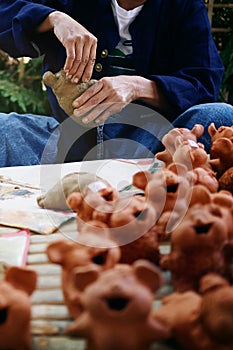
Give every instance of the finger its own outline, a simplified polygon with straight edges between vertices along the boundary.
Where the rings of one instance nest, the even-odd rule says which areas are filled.
[[[73,41],[68,41],[66,47],[65,45],[66,53],[66,61],[64,67],[64,69],[68,74],[73,65],[76,55],[75,45]]]
[[[79,109],[81,107],[83,109],[95,106],[101,102],[101,100],[99,97],[99,93],[103,87],[103,83],[100,81],[94,84],[89,88],[80,96],[73,102],[73,106],[75,109]]]
[[[88,65],[90,56],[91,47],[92,45],[90,36],[89,38],[88,36],[85,40],[84,46],[83,47],[81,61],[75,72],[73,72],[73,77],[72,79],[75,83],[76,81],[75,79],[78,77],[82,77],[85,70],[85,67]],[[92,57],[95,58],[95,57],[96,56]]]
[[[105,105],[107,104],[102,103],[93,108],[90,112],[86,114],[84,118],[82,118],[82,122],[85,124],[87,124],[94,121],[95,119],[99,118],[104,111],[109,107],[109,104]]]
[[[95,119],[95,123],[98,124],[105,122],[109,117],[121,111],[124,106],[119,103],[115,104],[113,104],[108,107],[100,116]]]
[[[91,46],[89,59],[84,71],[82,79],[83,82],[88,82],[90,79],[92,75],[92,74],[96,59],[96,56],[97,42],[93,42],[95,43]]]
[[[67,77],[68,79],[72,79],[73,82],[77,83],[81,77],[82,76],[75,75],[76,71],[77,72],[82,60],[83,51],[83,47],[82,40],[81,41],[79,37],[75,43],[75,57],[73,61],[72,65],[68,71],[67,72]]]

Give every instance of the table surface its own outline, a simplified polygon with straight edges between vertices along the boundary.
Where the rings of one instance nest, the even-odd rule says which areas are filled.
[[[29,251],[27,258],[27,266],[34,269],[38,275],[38,280],[37,287],[31,297],[32,307],[31,329],[32,339],[32,350],[56,350],[73,349],[77,350],[85,349],[85,341],[73,338],[67,337],[64,331],[68,324],[72,321],[69,316],[68,311],[64,303],[61,287],[61,279],[60,281],[61,270],[60,266],[50,263],[45,252],[47,245],[51,242],[64,237],[73,238],[77,237],[76,222],[72,221],[59,228],[53,233],[49,235],[36,234],[31,231]],[[0,179],[2,182],[2,186],[18,186],[21,188],[26,188],[31,191],[31,195],[19,197],[3,196],[0,201],[0,209],[6,209],[6,208],[38,211],[45,210],[38,207],[36,200],[37,196],[49,189],[66,174],[73,172],[83,171],[93,173],[109,181],[113,186],[119,190],[131,184],[133,173],[150,168],[155,160],[147,159],[149,160],[111,160],[36,166],[4,168],[0,168]],[[159,307],[161,296],[168,293],[172,290],[170,285],[165,285],[155,297],[154,308]],[[152,349],[157,350],[175,349],[167,344],[153,344]],[[17,231],[17,229],[2,226],[0,229],[0,234],[7,234],[8,232]],[[166,249],[166,244],[161,249]]]

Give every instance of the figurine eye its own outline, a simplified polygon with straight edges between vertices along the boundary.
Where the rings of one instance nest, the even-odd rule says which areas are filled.
[[[206,224],[204,225],[197,226],[195,227],[196,233],[197,234],[208,234],[209,231],[211,227],[211,224]]]
[[[97,255],[92,258],[93,263],[97,264],[98,265],[103,265],[105,264],[108,252],[106,251],[107,252],[102,252],[102,253]]]
[[[129,302],[130,301],[126,298],[123,298],[117,297],[115,298],[107,298],[106,301],[109,308],[113,310],[120,311],[126,308]]]
[[[6,322],[8,314],[8,308],[2,308],[4,309],[0,309],[0,324],[2,324]]]

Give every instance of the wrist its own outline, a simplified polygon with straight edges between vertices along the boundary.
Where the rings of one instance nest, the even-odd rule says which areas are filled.
[[[40,33],[52,30],[58,21],[60,20],[62,13],[58,11],[55,11],[51,12],[39,26],[38,25],[37,32],[41,32]]]

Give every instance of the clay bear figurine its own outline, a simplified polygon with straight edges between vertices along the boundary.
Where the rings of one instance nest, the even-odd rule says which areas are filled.
[[[211,137],[212,144],[210,150],[210,163],[214,170],[217,171],[218,178],[227,170],[233,166],[233,147],[232,143],[233,139],[233,127],[222,126],[217,129],[212,122],[208,128],[208,131]]]
[[[51,243],[47,248],[47,254],[50,261],[56,264],[62,265],[62,289],[65,302],[72,317],[75,318],[79,316],[82,310],[81,310],[79,298],[80,298],[80,294],[73,284],[72,275],[76,267],[87,266],[93,265],[100,270],[108,269],[114,266],[120,260],[120,250],[116,245],[116,243],[112,241],[104,235],[91,234],[89,231],[84,234],[78,236],[77,241],[61,240]]]
[[[148,262],[143,260],[138,260],[131,265],[119,264],[110,270],[107,270],[100,273],[93,269],[87,269],[86,274],[77,270],[75,278],[77,288],[83,289],[84,284],[88,284],[84,290],[81,297],[81,302],[84,310],[80,317],[71,324],[67,329],[67,333],[72,336],[87,338],[87,350],[149,350],[153,341],[162,340],[169,337],[170,333],[168,327],[164,327],[163,323],[158,321],[153,315],[152,307],[153,301],[153,293],[162,285],[162,281],[160,271],[154,266]]]
[[[153,206],[146,198],[139,195],[136,195],[131,197],[117,200],[114,206],[113,211],[108,220],[107,223],[110,229],[110,236],[119,244],[121,251],[121,258],[120,262],[130,264],[138,259],[145,259],[157,264],[159,263],[160,255],[157,234],[152,230],[157,220],[157,213]]]
[[[167,215],[167,231],[171,231],[172,227],[176,224],[177,220],[182,219],[186,212],[191,195],[191,184],[187,177],[187,169],[185,165],[172,163],[168,167],[164,167],[152,175],[147,172],[138,172],[133,177],[133,184],[144,190],[147,199],[154,207],[159,218],[166,212],[170,212],[170,219]],[[176,216],[178,212],[179,216]]]
[[[113,204],[119,197],[119,192],[104,180],[91,183],[84,188],[83,192],[74,192],[68,196],[67,201],[68,206],[75,212],[77,213],[77,222],[78,230],[81,230],[82,226],[87,222],[91,220],[96,220],[105,222],[110,214],[112,213]],[[100,208],[98,217],[94,217],[94,212],[98,209],[96,208]],[[99,219],[101,214],[101,220]]]
[[[184,350],[233,350],[233,287],[225,280],[221,276],[213,274],[209,274],[202,277],[200,284],[200,291],[202,295],[196,293],[192,291],[188,291],[184,293],[174,293],[168,296],[163,299],[163,305],[155,313],[156,317],[167,325],[171,330],[172,336]]]
[[[47,86],[51,87],[57,99],[60,106],[65,112],[69,116],[73,117],[75,120],[77,122],[83,126],[90,128],[92,127],[96,127],[97,124],[95,122],[86,124],[82,123],[81,117],[78,118],[74,117],[73,113],[74,109],[72,104],[76,98],[77,98],[97,81],[93,79],[86,83],[82,82],[77,84],[70,81],[72,80],[66,78],[66,73],[62,70],[54,74],[48,70],[43,76],[43,81]],[[84,113],[85,115],[85,110]]]
[[[189,144],[197,145],[197,139],[202,136],[202,135],[204,131],[204,127],[200,124],[195,124],[191,131],[189,128],[175,128],[169,131],[162,139],[162,144],[164,145],[165,149],[165,150],[156,154],[156,158],[162,161],[167,165],[168,165],[174,161],[173,158],[176,148],[175,144],[177,136],[181,137],[182,141],[188,141],[191,143]]]
[[[0,281],[0,349],[7,350],[5,349],[18,350],[28,350],[31,348],[30,329],[31,307],[30,299],[29,297],[36,288],[36,284],[37,276],[35,271],[23,268],[12,266],[7,269],[4,279]]]
[[[70,209],[67,203],[67,199],[69,195],[75,192],[83,192],[86,186],[92,183],[99,181],[103,182],[103,185],[110,186],[108,182],[94,174],[86,172],[73,172],[66,175],[44,194],[38,197],[37,200],[38,205],[43,208],[50,209],[62,210],[66,210]]]
[[[232,246],[232,229],[233,225],[231,212],[229,208],[220,205],[216,203],[208,203],[204,204],[194,204],[188,210],[186,215],[179,226],[171,233],[171,250],[170,254],[162,256],[160,262],[162,268],[171,270],[173,285],[176,291],[182,292],[188,290],[197,290],[199,281],[202,276],[211,272],[217,273],[231,280],[232,278],[232,273],[230,265],[233,253]],[[207,195],[204,201],[208,201]]]

